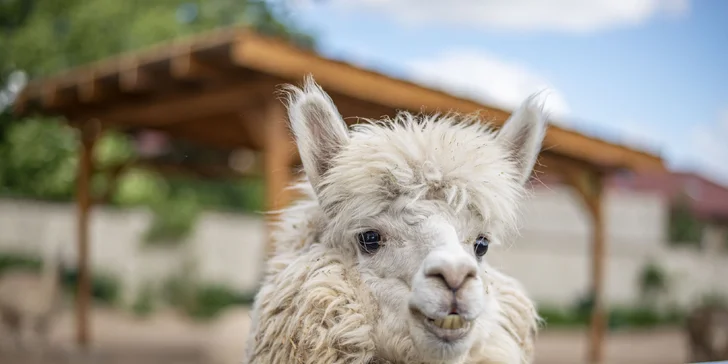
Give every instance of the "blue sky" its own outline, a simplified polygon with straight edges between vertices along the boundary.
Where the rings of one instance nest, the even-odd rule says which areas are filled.
[[[712,179],[728,184],[728,16],[728,0],[554,0],[547,2],[539,0],[456,0],[444,1],[328,0],[317,4],[305,2],[295,9],[294,16],[299,23],[317,34],[323,53],[386,73],[512,109],[530,93],[547,87],[551,92],[546,105],[565,126],[612,141],[660,153],[674,169],[697,171]]]

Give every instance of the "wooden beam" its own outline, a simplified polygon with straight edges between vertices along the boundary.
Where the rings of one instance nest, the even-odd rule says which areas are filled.
[[[345,122],[349,125],[358,123],[360,118],[373,119],[380,119],[385,116],[392,117],[396,116],[397,110],[393,108],[384,106],[380,104],[376,104],[361,100],[358,100],[348,96],[336,93],[330,93],[330,95]]]
[[[174,57],[170,61],[170,73],[173,78],[188,80],[195,80],[218,77],[222,74],[216,69],[206,64],[192,53],[186,52]]]
[[[120,93],[110,84],[98,78],[96,74],[92,72],[84,81],[80,82],[77,88],[79,100],[83,103],[96,103],[113,97]]]
[[[562,155],[549,150],[543,150],[539,155],[536,166],[534,168],[534,173],[542,174],[556,174],[560,176],[570,173],[580,173],[580,171],[587,170],[606,174],[610,174],[622,169],[619,168],[614,168],[608,165],[598,165],[594,164],[589,161]]]
[[[203,92],[192,92],[177,97],[140,104],[136,103],[128,103],[116,106],[112,109],[104,112],[97,112],[83,116],[88,117],[92,116],[100,119],[107,123],[125,125],[135,125],[149,127],[159,127],[181,122],[204,118],[208,118],[212,116],[238,111],[248,105],[252,99],[257,99],[259,95],[270,88],[267,82],[257,82],[252,84],[231,86],[222,89]]]
[[[119,87],[121,91],[131,93],[145,92],[151,89],[154,83],[153,78],[149,72],[142,70],[138,65],[134,65],[129,68],[119,72],[118,77]]]
[[[234,113],[218,115],[185,121],[153,128],[154,129],[165,133],[175,138],[189,141],[195,143],[212,147],[226,149],[235,149],[243,147],[259,150],[263,149],[263,142],[247,135],[239,115]],[[257,129],[264,129],[261,125]]]
[[[92,202],[90,183],[94,168],[93,153],[95,144],[99,136],[100,128],[96,120],[90,120],[81,126],[81,145],[77,183],[77,203],[78,207],[77,236],[78,262],[77,261],[78,277],[76,299],[76,342],[83,349],[87,349],[90,342],[90,320],[89,315],[91,296],[89,253],[89,218]]]
[[[74,93],[69,88],[63,88],[56,84],[49,84],[42,87],[41,92],[41,103],[44,108],[54,110],[58,110],[74,103]]]

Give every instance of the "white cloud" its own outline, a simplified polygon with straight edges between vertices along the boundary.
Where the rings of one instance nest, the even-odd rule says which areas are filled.
[[[405,62],[404,66],[412,73],[412,81],[488,104],[510,110],[516,108],[525,98],[534,93],[545,90],[544,96],[545,108],[556,120],[569,113],[569,108],[564,96],[555,89],[550,82],[526,65],[515,61],[501,59],[491,54],[477,50],[462,49],[449,51],[432,58],[416,60]]]
[[[691,137],[689,138],[692,157],[700,172],[721,182],[728,185],[728,150],[728,145],[726,142],[728,139],[728,109],[724,109],[717,122],[710,124],[701,124],[693,130]]]
[[[354,12],[369,11],[385,15],[407,24],[425,26],[435,23],[470,27],[480,29],[523,31],[558,31],[582,33],[640,24],[661,13],[672,15],[682,15],[689,11],[689,0],[494,0],[460,0],[438,1],[414,0],[326,0],[326,4],[342,10]],[[307,3],[314,0],[298,0],[297,3]]]

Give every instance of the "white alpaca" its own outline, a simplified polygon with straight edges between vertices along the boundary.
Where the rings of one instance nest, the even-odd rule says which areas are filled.
[[[282,212],[274,234],[275,252],[268,264],[264,281],[253,308],[251,328],[244,363],[530,363],[533,358],[533,345],[540,320],[534,306],[518,282],[490,267],[484,258],[489,246],[510,241],[517,230],[518,207],[542,143],[546,126],[542,110],[531,96],[497,133],[473,116],[450,115],[420,116],[402,112],[393,120],[373,120],[347,129],[332,100],[311,78],[307,78],[303,89],[287,86],[289,118],[307,177],[296,186],[306,197]]]

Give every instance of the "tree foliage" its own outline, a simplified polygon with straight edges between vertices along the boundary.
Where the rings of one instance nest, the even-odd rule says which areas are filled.
[[[699,219],[694,214],[690,206],[690,197],[686,195],[681,195],[676,198],[670,209],[669,224],[669,236],[671,244],[699,246],[701,242],[703,225]]]
[[[7,106],[13,86],[9,82],[10,76],[21,71],[30,79],[50,75],[67,68],[99,60],[113,55],[227,25],[246,25],[265,33],[279,36],[304,46],[314,47],[313,38],[292,25],[285,15],[284,2],[241,0],[63,0],[0,0],[0,117],[0,195],[39,199],[68,200],[73,196],[76,175],[78,134],[56,118],[30,117],[20,120],[14,117]],[[250,208],[250,198],[230,198],[230,192],[241,193],[239,188],[204,189],[204,194],[196,193],[195,182],[168,180],[154,173],[132,169],[122,175],[110,202],[121,205],[147,205],[163,216],[165,207],[183,212],[166,221],[159,219],[159,226],[171,226],[177,230],[186,230],[179,225],[197,215],[191,210],[207,201],[239,202],[240,208]],[[99,141],[94,157],[100,169],[124,162],[135,156],[134,144],[122,134],[108,133]],[[95,191],[102,191],[110,184],[105,175],[97,175],[91,183]]]
[[[242,0],[130,0],[126,1],[106,0],[87,1],[83,0],[33,0],[29,11],[27,5],[11,5],[27,2],[23,0],[6,1],[8,10],[0,21],[0,25],[9,24],[7,30],[0,37],[0,43],[4,45],[8,59],[2,63],[11,65],[5,69],[20,68],[34,77],[46,75],[68,67],[97,60],[126,51],[228,25],[247,25],[266,33],[277,35],[313,47],[312,37],[288,25],[289,20],[280,18],[284,12],[274,10],[270,2]]]
[[[25,119],[22,124],[13,124],[6,131],[4,143],[0,144],[0,158],[3,162],[0,171],[0,193],[7,195],[45,199],[64,199],[71,195],[75,176],[77,161],[75,137],[72,132],[56,121],[36,118]]]
[[[643,267],[638,277],[638,282],[641,299],[643,304],[650,307],[655,308],[658,301],[662,294],[667,293],[669,286],[668,277],[663,267],[655,260],[649,260]]]

